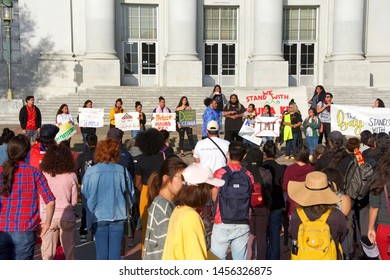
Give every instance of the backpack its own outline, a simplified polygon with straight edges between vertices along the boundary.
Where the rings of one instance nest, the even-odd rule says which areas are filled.
[[[218,198],[217,196],[220,212],[221,218],[223,223],[228,224],[248,224],[249,220],[249,213],[252,190],[252,184],[249,177],[246,174],[247,169],[242,166],[240,171],[233,171],[227,166],[225,166],[226,173],[222,177],[223,180],[225,180],[225,184],[219,189]]]
[[[297,208],[296,210],[299,217],[302,222],[299,226],[298,230],[297,245],[293,244],[292,255],[292,260],[337,260],[338,250],[334,241],[331,235],[330,228],[326,222],[331,212],[329,209],[318,219],[314,221],[310,221],[302,208]],[[339,243],[339,251],[342,256],[342,250]]]
[[[267,169],[263,167],[256,167],[258,166],[254,167],[257,168],[259,177],[256,172],[252,172],[251,168],[250,171],[253,175],[255,180],[253,191],[251,199],[251,206],[253,207],[257,207],[265,205],[268,208],[270,208],[272,204],[272,180],[273,180],[271,172]]]
[[[344,193],[352,199],[357,200],[361,200],[369,193],[371,185],[370,182],[374,172],[372,166],[367,162],[365,162],[361,165],[359,165],[355,156],[354,155],[353,159],[348,166],[344,179],[343,186]]]

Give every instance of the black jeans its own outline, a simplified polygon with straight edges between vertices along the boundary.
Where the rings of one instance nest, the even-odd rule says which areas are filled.
[[[182,150],[183,150],[184,144],[184,137],[185,133],[187,133],[187,137],[189,141],[191,149],[193,150],[195,146],[193,138],[192,128],[190,127],[183,127],[179,129],[178,128],[179,138],[179,149]]]

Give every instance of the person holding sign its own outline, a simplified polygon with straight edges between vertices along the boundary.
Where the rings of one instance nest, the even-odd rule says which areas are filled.
[[[80,130],[82,134],[83,140],[83,144],[82,149],[83,153],[87,150],[87,146],[86,139],[88,134],[96,134],[96,128],[94,127],[80,127]],[[86,100],[84,103],[83,108],[92,108],[92,104],[93,105],[91,100]],[[80,126],[79,117],[80,116],[77,116],[77,120]]]
[[[67,104],[62,104],[58,110],[56,116],[56,124],[59,128],[60,127],[64,125],[66,126],[66,129],[62,128],[63,131],[67,131],[72,130],[73,125],[74,127],[74,122],[72,116],[69,112],[69,109]],[[69,144],[72,138],[68,138]]]
[[[288,113],[284,115],[283,120],[284,129],[283,134],[284,139],[286,142],[286,159],[293,158],[293,154],[295,154],[297,147],[297,143],[299,136],[300,131],[300,127],[302,123],[302,118],[298,111],[298,108],[294,100],[291,100],[288,109]]]
[[[146,117],[146,116],[142,111],[142,105],[140,101],[136,101],[135,104],[136,113],[137,111],[139,114],[139,118],[140,130],[132,130],[131,133],[132,138],[135,138],[139,131],[145,131]]]
[[[122,106],[123,104],[122,100],[123,99],[119,98],[115,101],[115,107],[111,109],[110,114],[110,129],[113,128],[115,128],[115,114],[122,113],[126,112],[125,111]]]
[[[195,145],[194,143],[192,131],[192,127],[183,127],[181,123],[177,122],[177,130],[179,134],[179,145],[181,158],[185,156],[183,148],[184,144],[184,136],[186,132],[192,151],[192,155],[193,154]],[[176,109],[177,114],[181,111],[188,110],[192,110],[189,104],[188,99],[186,96],[182,96]]]

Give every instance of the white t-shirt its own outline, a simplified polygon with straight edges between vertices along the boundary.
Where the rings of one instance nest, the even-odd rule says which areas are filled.
[[[331,113],[326,109],[324,110],[320,113],[319,114],[320,121],[323,123],[331,123]],[[323,107],[325,103],[323,103],[322,101],[318,103],[317,106],[318,108],[318,106]]]
[[[194,152],[194,158],[199,158],[201,164],[204,165],[209,166],[213,173],[220,168],[227,165],[225,158],[221,152],[215,144],[209,139],[205,137],[205,139],[198,141],[195,147]],[[224,153],[227,158],[228,149],[230,142],[226,140],[216,137],[212,137],[212,139],[221,149]]]

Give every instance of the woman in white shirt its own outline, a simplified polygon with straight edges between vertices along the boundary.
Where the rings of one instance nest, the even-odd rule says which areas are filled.
[[[59,126],[66,123],[70,123],[74,126],[74,122],[72,117],[69,111],[67,104],[62,104],[57,112],[56,119],[56,125]]]

